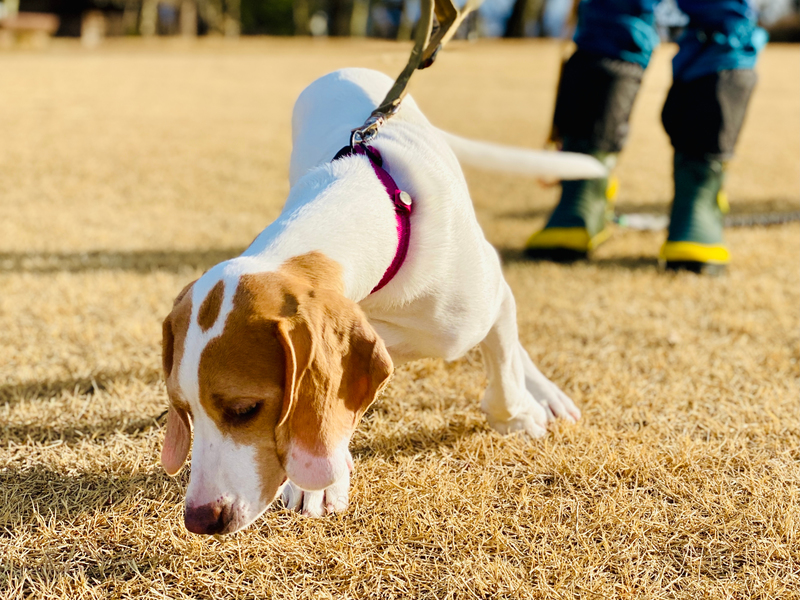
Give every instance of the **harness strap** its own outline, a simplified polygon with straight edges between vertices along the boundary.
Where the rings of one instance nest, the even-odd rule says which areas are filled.
[[[360,144],[352,146],[345,146],[335,155],[334,160],[351,155],[362,155],[367,157],[376,175],[394,204],[395,208],[396,223],[398,242],[394,258],[378,284],[371,290],[370,294],[375,293],[389,283],[401,267],[406,257],[410,240],[410,217],[412,210],[412,201],[410,195],[406,192],[402,191],[388,172],[383,166],[383,160],[378,150],[373,147]]]

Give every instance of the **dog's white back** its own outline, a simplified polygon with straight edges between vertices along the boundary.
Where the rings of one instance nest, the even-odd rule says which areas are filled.
[[[499,282],[502,278],[497,254],[486,240],[477,222],[467,186],[457,159],[441,132],[430,124],[411,97],[407,95],[396,115],[387,121],[372,144],[379,150],[391,175],[402,189],[410,194],[414,203],[410,246],[407,258],[397,275],[385,288],[373,295],[352,298],[358,301],[385,342],[395,363],[436,355],[451,360],[462,355],[485,337],[500,304]],[[312,83],[298,98],[293,115],[293,147],[290,174],[291,185],[297,184],[304,174],[328,162],[349,140],[350,130],[360,125],[382,99],[393,81],[382,73],[365,69],[344,69],[325,76]],[[369,217],[359,225],[368,239],[375,223]],[[365,199],[365,203],[387,203],[384,195]],[[362,220],[359,214],[350,214],[349,219]],[[394,249],[391,235],[387,244]]]

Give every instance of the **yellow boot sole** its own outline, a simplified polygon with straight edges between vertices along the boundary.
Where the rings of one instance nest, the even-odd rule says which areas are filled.
[[[587,259],[590,252],[606,241],[611,236],[611,229],[607,226],[592,237],[584,227],[549,227],[534,233],[528,240],[524,249],[525,256],[533,260],[549,260],[555,262],[567,263]],[[618,179],[613,175],[609,177],[605,192],[606,200],[606,222],[610,222],[613,215],[613,208],[618,189]]]
[[[578,227],[564,228],[555,227],[544,229],[533,234],[526,244],[524,252],[528,258],[550,260],[556,262],[572,262],[578,260],[586,259],[589,253],[609,238],[611,233],[609,228],[604,229],[596,235],[592,237],[586,229]]]
[[[718,275],[724,271],[730,259],[730,253],[725,245],[717,244],[704,244],[695,242],[679,241],[668,241],[663,244],[658,258],[664,262],[667,270],[680,271],[688,271],[710,275]]]

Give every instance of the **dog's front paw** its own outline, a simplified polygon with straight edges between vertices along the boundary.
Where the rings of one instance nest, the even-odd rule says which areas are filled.
[[[284,507],[311,517],[319,517],[333,513],[342,512],[347,509],[349,498],[350,477],[349,473],[324,490],[312,491],[303,490],[290,481],[285,484],[281,493],[281,497]]]
[[[526,378],[526,390],[513,402],[498,402],[495,396],[488,389],[482,405],[489,425],[494,429],[503,434],[523,432],[535,439],[547,435],[547,426],[559,417],[573,423],[580,419],[581,413],[570,398],[544,376],[535,379]],[[514,416],[508,417],[510,411]]]
[[[558,386],[538,372],[532,373],[526,373],[526,387],[535,400],[540,404],[546,413],[547,421],[551,421],[557,418],[562,418],[569,422],[574,423],[580,419],[581,413],[570,397],[565,394]]]
[[[531,403],[522,411],[510,419],[502,419],[494,418],[487,412],[487,420],[490,426],[501,434],[509,434],[517,432],[523,432],[533,438],[539,438],[545,436],[547,432],[548,415],[544,408],[531,399]]]

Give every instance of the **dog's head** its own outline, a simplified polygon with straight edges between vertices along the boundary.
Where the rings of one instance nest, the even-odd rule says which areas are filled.
[[[230,533],[250,524],[274,500],[287,477],[306,490],[322,490],[347,473],[349,440],[361,417],[391,375],[393,365],[384,345],[357,304],[343,297],[338,264],[314,252],[291,260],[274,272],[228,276],[225,269],[214,269],[182,291],[163,325],[163,365],[170,402],[161,463],[168,474],[177,474],[192,449],[190,481],[186,497],[185,525],[194,533]]]

